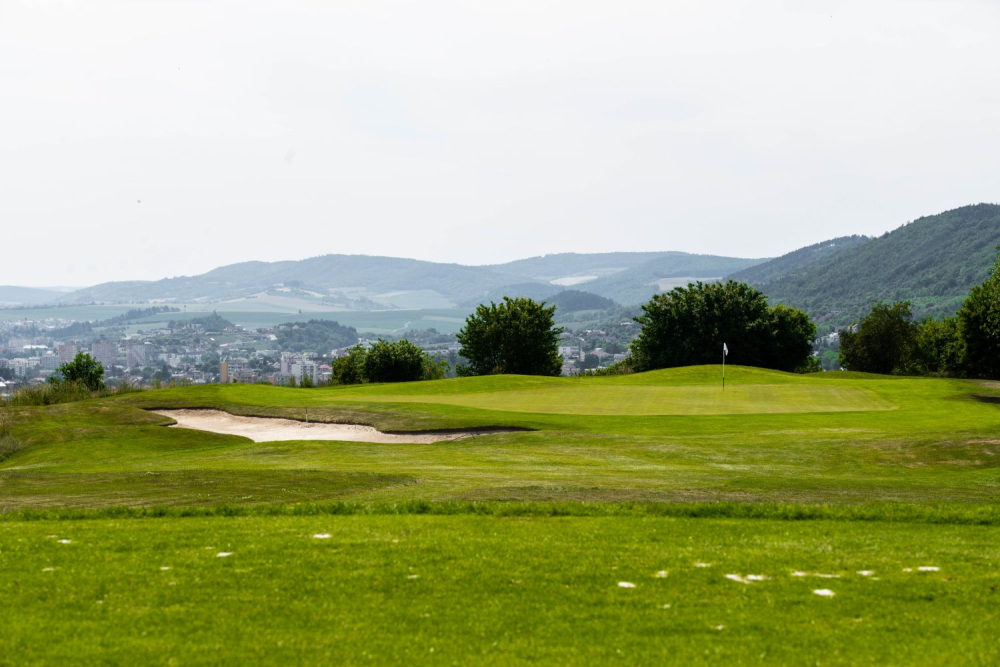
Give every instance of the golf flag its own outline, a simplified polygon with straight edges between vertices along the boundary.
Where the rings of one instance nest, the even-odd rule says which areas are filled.
[[[723,349],[722,372],[722,388],[724,392],[725,386],[725,360],[728,353],[728,348],[726,344],[727,343],[723,343]]]

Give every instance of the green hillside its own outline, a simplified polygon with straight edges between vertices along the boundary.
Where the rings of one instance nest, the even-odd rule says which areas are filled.
[[[917,316],[952,313],[959,307],[971,287],[983,281],[996,257],[996,248],[1000,243],[1000,204],[979,204],[921,218],[871,241],[858,244],[762,284],[770,300],[803,308],[819,320],[846,324],[863,314],[878,300],[912,300]]]
[[[855,235],[841,237],[801,248],[781,256],[726,276],[734,280],[760,286],[770,283],[808,265],[822,260],[831,258],[843,252],[869,241],[868,237]]]

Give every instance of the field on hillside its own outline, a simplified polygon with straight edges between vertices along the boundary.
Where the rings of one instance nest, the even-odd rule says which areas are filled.
[[[213,385],[162,390],[50,407],[13,408],[13,435],[25,446],[0,462],[0,608],[10,611],[0,625],[0,663],[103,662],[388,662],[475,663],[772,664],[986,664],[998,661],[995,625],[1000,586],[1000,390],[989,383],[831,373],[803,376],[731,367],[722,393],[719,367],[700,367],[607,378],[486,377],[409,384],[297,389],[250,385]],[[255,443],[240,437],[175,428],[153,408],[214,408],[237,414],[367,424],[389,431],[515,427],[523,430],[429,444],[299,441]]]
[[[334,320],[345,326],[352,326],[363,332],[378,334],[399,334],[409,330],[434,328],[443,333],[456,333],[463,325],[471,309],[463,308],[363,311],[303,310],[270,307],[254,310],[251,303],[243,301],[236,303],[196,304],[170,304],[175,307],[182,308],[182,312],[160,313],[133,320],[129,330],[132,334],[141,329],[149,330],[172,320],[183,320],[202,317],[215,311],[232,322],[250,329],[273,326],[283,323],[313,319]],[[99,321],[123,314],[136,305],[102,305],[98,306],[60,306],[44,308],[16,308],[0,309],[0,321],[63,319],[81,321]]]

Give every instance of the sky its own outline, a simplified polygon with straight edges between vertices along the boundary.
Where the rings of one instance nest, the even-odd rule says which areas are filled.
[[[85,286],[107,281],[191,275],[239,261],[297,259],[329,253],[386,255],[469,264],[495,263],[547,253],[670,250],[748,257],[774,256],[842,234],[881,234],[916,218],[972,203],[1000,201],[1000,3],[994,0],[736,1],[455,1],[274,2],[194,0],[0,1],[0,284]]]

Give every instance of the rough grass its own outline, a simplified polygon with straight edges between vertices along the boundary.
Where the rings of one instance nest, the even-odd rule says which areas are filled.
[[[0,628],[0,664],[357,664],[798,664],[994,664],[999,660],[995,615],[1000,586],[1000,527],[619,517],[508,518],[465,516],[325,516],[0,522],[0,607],[6,612]],[[725,575],[762,575],[766,579],[745,584],[727,579]],[[833,590],[834,598],[815,595],[818,589]]]

